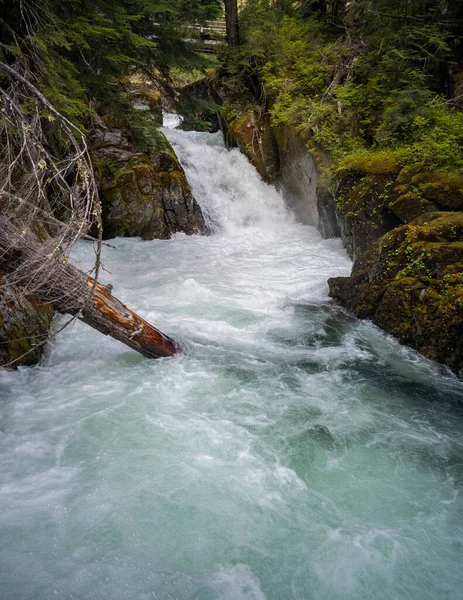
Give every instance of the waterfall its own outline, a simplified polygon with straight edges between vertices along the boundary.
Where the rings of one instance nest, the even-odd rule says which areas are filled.
[[[328,301],[327,277],[349,274],[351,264],[339,240],[323,240],[315,228],[298,223],[273,187],[266,185],[238,150],[226,151],[219,135],[167,130],[211,230],[209,237],[177,235],[168,240],[115,239],[103,252],[103,282],[113,284],[118,297],[162,330],[180,340],[184,351],[173,359],[148,360],[79,323],[55,337],[41,366],[0,373],[0,587],[2,600],[98,599],[305,600],[420,598],[461,598],[463,547],[462,506],[459,491],[463,477],[463,384],[367,323],[355,319]],[[74,251],[74,262],[91,263],[92,247],[83,243]]]

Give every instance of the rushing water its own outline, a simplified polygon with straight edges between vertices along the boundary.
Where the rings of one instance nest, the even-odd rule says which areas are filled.
[[[298,224],[287,211],[277,191],[265,185],[240,153],[225,151],[218,135],[169,132],[214,234],[207,237],[177,235],[167,241],[115,240],[116,249],[104,249],[105,282],[113,282],[117,296],[165,331],[183,342],[184,352],[173,359],[148,360],[79,323],[63,332],[52,342],[41,366],[0,373],[0,600],[133,599],[213,600],[454,599],[463,597],[463,528],[461,490],[463,478],[463,385],[369,325],[352,318],[328,302],[326,277],[347,274],[351,266],[339,240],[322,240],[315,229]],[[92,248],[84,243],[74,257],[84,264],[91,260]]]

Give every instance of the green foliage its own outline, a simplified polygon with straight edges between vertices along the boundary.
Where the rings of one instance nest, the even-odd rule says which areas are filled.
[[[0,2],[0,37],[2,41],[0,60],[12,64],[19,58],[36,74],[38,87],[57,108],[73,121],[83,127],[94,106],[113,107],[119,105],[124,78],[141,71],[161,85],[169,85],[169,70],[173,67],[183,67],[205,63],[183,39],[185,35],[183,24],[215,18],[222,10],[220,0],[53,0],[45,0],[34,7],[19,0],[11,0],[7,3]]]
[[[454,3],[443,0],[436,2],[413,0],[403,3],[392,0],[358,0],[347,3],[330,0],[323,2],[309,1],[298,6],[266,0],[249,0],[242,13],[241,26],[243,44],[233,55],[225,57],[225,82],[235,94],[251,91],[269,107],[274,125],[289,124],[328,153],[336,166],[344,167],[361,163],[367,170],[402,169],[410,173],[426,170],[463,170],[463,113],[450,105],[445,96],[449,88],[449,74],[456,54],[461,53],[459,30],[463,23],[463,10]]]
[[[378,151],[373,153],[363,149],[356,152],[352,152],[339,161],[338,166],[338,171],[356,171],[361,173],[377,175],[382,174],[397,174],[404,159],[403,155],[400,151],[389,149]]]
[[[414,119],[411,128],[411,143],[404,150],[404,157],[407,163],[414,172],[437,169],[444,167],[453,170],[463,171],[463,112],[449,108],[441,98],[432,103],[428,104],[421,114]]]

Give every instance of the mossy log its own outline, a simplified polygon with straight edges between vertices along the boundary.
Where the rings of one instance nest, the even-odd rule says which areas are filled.
[[[18,287],[22,287],[44,302],[50,302],[58,312],[73,315],[102,333],[114,338],[149,358],[173,356],[177,350],[173,340],[159,331],[110,294],[112,287],[96,283],[83,272],[68,262],[58,249],[51,250],[46,244],[40,244],[33,235],[19,229],[7,219],[0,216],[0,271],[6,274],[14,272]]]

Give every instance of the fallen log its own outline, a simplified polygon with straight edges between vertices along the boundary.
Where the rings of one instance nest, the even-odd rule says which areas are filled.
[[[108,286],[97,283],[92,292],[94,281],[88,277],[88,284],[89,290],[92,294],[92,305],[86,305],[77,318],[104,334],[109,335],[144,355],[150,358],[173,356],[176,352],[176,346],[174,341],[155,328],[123,304],[111,294],[112,286]]]
[[[177,351],[174,341],[151,325],[113,296],[111,292],[112,287],[96,283],[83,272],[69,263],[59,248],[48,247],[46,243],[41,243],[29,232],[21,230],[4,217],[0,215],[0,271],[6,274],[14,272],[15,283],[28,295],[32,295],[45,302],[51,303],[58,312],[73,315],[93,328],[114,338],[149,358],[173,356]]]

